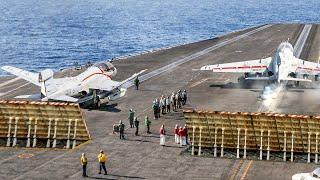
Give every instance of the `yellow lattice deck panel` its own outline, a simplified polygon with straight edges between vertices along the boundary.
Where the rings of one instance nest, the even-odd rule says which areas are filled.
[[[317,145],[319,144],[320,116],[291,115],[287,114],[261,113],[233,112],[210,111],[188,110],[184,110],[184,116],[187,121],[189,136],[192,142],[193,132],[193,127],[195,127],[194,140],[194,145],[199,146],[200,128],[202,128],[201,135],[201,146],[210,148],[214,147],[216,141],[216,147],[222,146],[222,137],[223,139],[223,147],[236,149],[238,144],[238,130],[240,130],[239,139],[239,145],[240,149],[243,149],[245,144],[247,149],[258,150],[261,146],[261,137],[262,139],[262,148],[267,150],[269,141],[269,147],[271,151],[283,151],[285,147],[289,152],[293,146],[293,152],[308,152],[310,147],[310,152],[319,152]],[[246,137],[246,144],[245,141],[245,135]]]
[[[80,108],[78,104],[70,103],[44,102],[31,101],[0,101],[0,138],[16,137],[19,139],[24,139],[28,137],[35,137],[38,139],[48,139],[53,138],[59,140],[76,140],[81,143],[90,139],[90,136],[84,119]]]

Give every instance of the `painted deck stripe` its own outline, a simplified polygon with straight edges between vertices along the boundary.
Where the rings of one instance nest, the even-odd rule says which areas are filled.
[[[14,82],[19,80],[22,78],[17,77],[16,78],[9,80],[0,84],[0,87],[2,87]]]
[[[4,93],[0,93],[0,97],[10,93],[17,90],[30,84],[29,82],[28,82],[20,86],[18,86],[18,87]]]

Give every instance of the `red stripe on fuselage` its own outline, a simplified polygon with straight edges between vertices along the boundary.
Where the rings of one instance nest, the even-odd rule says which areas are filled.
[[[267,66],[241,66],[237,67],[228,67],[214,68],[212,68],[216,70],[223,69],[246,69],[261,68],[267,68]]]
[[[81,81],[84,81],[91,77],[95,75],[103,75],[109,79],[111,79],[111,76],[110,76],[106,74],[105,74],[104,70],[99,67],[97,67],[101,72],[94,73],[88,76]]]
[[[301,69],[315,71],[320,71],[320,69],[319,68],[315,69],[310,68],[298,67],[298,69]]]

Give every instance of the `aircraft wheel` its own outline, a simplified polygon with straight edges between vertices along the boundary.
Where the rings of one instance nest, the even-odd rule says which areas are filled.
[[[96,106],[97,110],[98,109],[101,107],[101,103],[100,99],[97,99]]]

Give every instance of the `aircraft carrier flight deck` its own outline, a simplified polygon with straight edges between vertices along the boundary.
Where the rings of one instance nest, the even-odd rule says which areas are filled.
[[[320,29],[318,24],[307,25],[303,24],[268,24],[242,30],[211,39],[152,52],[113,61],[113,65],[119,70],[115,80],[121,80],[144,69],[149,69],[140,77],[141,83],[139,90],[129,88],[125,97],[105,105],[96,110],[82,109],[92,140],[72,150],[59,150],[23,148],[1,147],[0,152],[0,179],[81,179],[81,167],[79,158],[84,151],[88,156],[88,175],[94,178],[105,179],[247,179],[291,179],[292,175],[303,172],[312,172],[318,165],[314,163],[284,162],[274,161],[226,158],[199,157],[184,153],[185,149],[174,143],[173,130],[175,124],[184,124],[185,120],[181,112],[170,113],[163,116],[158,120],[152,120],[151,135],[144,134],[143,120],[145,115],[153,118],[152,101],[162,95],[169,95],[174,91],[186,89],[188,93],[187,108],[221,111],[242,112],[271,112],[293,114],[320,115],[320,81],[304,82],[298,87],[289,88],[285,91],[281,92],[278,98],[268,105],[264,105],[260,97],[263,87],[258,85],[247,87],[241,86],[238,81],[239,75],[230,73],[217,73],[197,71],[192,71],[206,65],[258,59],[272,56],[280,43],[287,41],[294,45],[303,46],[299,58],[318,63],[320,59]],[[40,92],[39,88],[21,79],[12,76],[0,77],[0,99],[14,99],[15,96]],[[141,136],[134,136],[134,129],[126,129],[127,140],[119,140],[118,135],[112,134],[112,126],[122,120],[128,126],[127,114],[130,107],[135,110],[140,120]],[[99,176],[96,156],[101,148],[109,155],[107,165],[109,176]],[[159,146],[159,127],[164,124],[169,135],[166,147]],[[61,76],[78,74],[82,70],[65,70],[59,72],[54,76]],[[306,40],[302,44],[298,44],[300,36],[305,36]],[[32,154],[31,158],[20,158],[20,154]],[[306,26],[310,27],[307,34],[304,30]],[[314,76],[309,78],[314,80]]]

